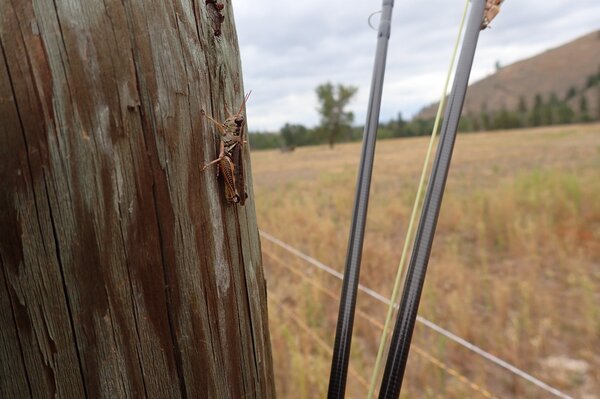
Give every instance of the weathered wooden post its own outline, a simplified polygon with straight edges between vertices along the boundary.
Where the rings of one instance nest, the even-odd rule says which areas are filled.
[[[200,110],[222,118],[225,105],[235,109],[244,100],[239,54],[230,1],[187,0],[0,0],[0,398],[48,397],[274,398],[264,279],[250,180],[250,196],[244,207],[226,204],[222,184],[212,171],[201,173],[202,164],[215,158],[219,140],[213,127],[200,114]]]

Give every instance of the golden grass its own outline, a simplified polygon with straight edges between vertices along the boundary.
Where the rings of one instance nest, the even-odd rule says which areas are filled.
[[[600,124],[463,135],[458,137],[420,309],[420,314],[576,397],[600,392],[600,271]],[[251,154],[259,227],[339,270],[343,269],[353,203],[360,144],[341,144],[333,150],[323,147],[300,148],[292,153],[269,151]],[[389,297],[428,140],[416,138],[378,141],[363,255],[361,282]],[[447,369],[412,350],[402,394],[407,398],[458,398],[486,396],[451,373],[459,373],[498,397],[549,397],[546,393],[496,367],[417,324],[413,342],[444,363]],[[275,306],[269,307],[277,389],[280,398],[325,397],[331,357]],[[332,347],[338,303],[265,255],[269,291]],[[351,363],[356,372],[369,380],[381,330],[358,315],[355,321]],[[263,240],[263,251],[275,254],[292,266],[339,295],[341,284]],[[386,308],[370,298],[359,294],[358,308],[383,323]],[[348,398],[366,397],[364,385],[350,375],[348,383]],[[558,357],[581,361],[579,370],[564,369],[547,360]]]

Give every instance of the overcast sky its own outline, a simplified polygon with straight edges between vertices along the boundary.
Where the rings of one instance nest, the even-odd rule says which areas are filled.
[[[286,122],[315,126],[319,122],[315,86],[328,81],[357,86],[359,91],[349,108],[355,113],[355,124],[364,124],[377,34],[367,24],[368,16],[381,8],[381,0],[234,0],[234,10],[242,60],[245,89],[253,91],[247,107],[250,131],[276,131]],[[381,112],[381,121],[392,119],[401,111],[406,119],[423,107],[439,98],[465,0],[396,0],[394,10]],[[504,65],[526,58],[600,28],[600,0],[506,0],[499,15],[492,23],[493,28],[482,32],[470,81],[479,80],[494,71],[496,60]]]

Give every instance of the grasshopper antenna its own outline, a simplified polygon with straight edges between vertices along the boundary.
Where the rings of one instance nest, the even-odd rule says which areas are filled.
[[[243,109],[249,98],[252,92],[252,90],[250,90],[245,97],[243,102],[237,114],[241,114]]]

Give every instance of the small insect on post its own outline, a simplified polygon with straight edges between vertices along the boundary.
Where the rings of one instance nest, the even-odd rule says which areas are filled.
[[[217,164],[217,177],[222,174],[225,185],[225,195],[226,199],[229,203],[243,205],[248,196],[245,185],[243,158],[243,150],[246,143],[244,131],[245,119],[242,114],[245,105],[250,95],[251,91],[245,97],[240,108],[236,114],[231,114],[226,106],[226,112],[228,116],[223,123],[220,122],[208,115],[202,109],[201,113],[209,120],[216,125],[217,129],[220,134],[220,145],[219,156],[214,160],[203,166],[202,171],[204,171],[213,164]]]

